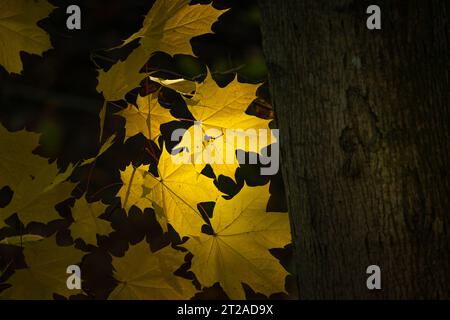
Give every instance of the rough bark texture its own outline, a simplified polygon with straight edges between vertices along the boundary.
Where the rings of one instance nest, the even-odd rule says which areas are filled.
[[[449,298],[450,290],[449,220],[450,212],[449,162],[450,158],[450,38],[449,34],[450,2],[433,0],[350,1],[346,0],[260,0],[265,51],[270,73],[271,90],[281,136],[282,164],[292,222],[300,299],[328,298],[391,299]],[[380,5],[382,12],[382,31],[373,31],[366,29],[366,9],[371,4]],[[368,290],[366,268],[373,264],[381,266],[382,290]]]

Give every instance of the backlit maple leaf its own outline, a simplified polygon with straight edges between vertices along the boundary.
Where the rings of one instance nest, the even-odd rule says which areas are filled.
[[[241,83],[236,79],[224,88],[219,87],[209,73],[204,82],[198,86],[194,98],[185,98],[189,109],[197,121],[187,132],[177,147],[189,152],[193,162],[198,166],[197,170],[201,170],[205,164],[210,164],[217,176],[224,175],[234,179],[234,174],[239,164],[236,154],[236,150],[241,150],[258,154],[264,148],[277,141],[269,127],[270,120],[263,119],[247,114],[246,112],[251,103],[256,99],[256,92],[259,85]],[[216,159],[205,163],[204,159]]]
[[[73,171],[73,167],[69,167],[64,173],[59,173],[56,163],[49,164],[47,160],[37,155],[32,154],[33,150],[38,146],[39,136],[40,135],[23,131],[11,133],[0,125],[0,147],[2,151],[0,155],[0,187],[9,186],[13,192],[12,198],[9,204],[0,210],[0,227],[4,226],[4,220],[13,214],[17,213],[21,221],[26,224],[32,221],[37,221],[45,223],[60,218],[58,213],[55,208],[55,205],[69,198],[76,184],[66,181]]]
[[[156,140],[160,135],[160,128],[161,124],[167,123],[176,119],[171,115],[169,110],[160,106],[157,94],[152,94],[145,97],[138,96],[136,103],[138,108],[131,104],[124,110],[117,114],[126,119],[125,127],[126,131],[125,136],[125,141],[126,140],[140,133],[150,140]]]
[[[0,3],[0,65],[4,66],[7,71],[11,73],[22,73],[23,65],[20,56],[20,52],[23,51],[28,53],[40,55],[51,48],[50,38],[46,32],[37,25],[37,22],[47,17],[54,8],[51,4],[44,0],[32,1],[34,0],[2,0]]]
[[[85,197],[84,197],[77,200],[72,210],[72,216],[74,221],[70,227],[71,235],[73,239],[81,238],[88,244],[97,245],[97,240],[96,235],[106,235],[113,231],[113,230],[109,222],[98,217],[105,212],[107,206],[100,202],[88,203]]]
[[[287,273],[276,258],[270,254],[269,249],[283,247],[291,242],[289,221],[287,213],[267,213],[266,208],[269,197],[269,184],[253,188],[246,186],[231,200],[219,199],[216,204],[211,222],[214,233],[212,235],[200,234],[189,239],[184,245],[194,256],[192,260],[192,269],[201,284],[207,287],[212,286],[218,281],[230,299],[246,299],[242,283],[246,283],[255,291],[268,295],[278,292],[285,292],[284,286]]]
[[[145,176],[144,186],[150,191],[146,198],[152,201],[155,205],[163,210],[165,215],[157,217],[164,230],[167,230],[167,223],[171,224],[174,229],[179,233],[181,237],[199,233],[202,226],[205,222],[197,208],[197,205],[202,202],[215,201],[219,195],[219,192],[215,186],[213,180],[196,171],[192,164],[185,164],[181,163],[177,164],[177,160],[164,148],[159,160],[158,169],[159,176],[157,177],[150,174]]]
[[[160,51],[171,55],[180,54],[193,55],[190,40],[194,37],[211,32],[211,26],[224,11],[215,10],[211,5],[189,5],[190,0],[157,0],[148,13],[140,30],[125,41],[122,45],[123,46],[139,38],[140,46],[133,50],[126,60],[117,62],[109,71],[99,71],[97,91],[104,94],[105,101],[115,101],[125,99],[125,95],[132,90],[139,86],[140,82],[150,73],[146,72],[140,73],[140,71],[152,54]]]
[[[197,291],[191,281],[174,275],[174,273],[184,262],[184,258],[185,254],[168,246],[156,252],[151,252],[148,243],[142,242],[129,248],[124,257],[117,258],[113,256],[114,277],[118,282],[117,286],[110,295],[108,299],[119,300],[137,299],[141,300],[162,299],[171,299],[178,300],[191,298]]]
[[[68,266],[79,264],[84,254],[82,251],[78,250],[71,246],[63,247],[57,245],[55,236],[43,240],[26,243],[23,251],[27,268],[23,269],[19,269],[6,281],[13,286],[1,292],[0,293],[0,298],[13,299],[40,300],[48,300],[53,298],[54,293],[68,297],[79,292],[67,288],[66,281],[68,276],[66,272]]]

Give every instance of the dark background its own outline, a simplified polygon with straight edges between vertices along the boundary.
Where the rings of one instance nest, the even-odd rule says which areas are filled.
[[[56,162],[62,168],[72,163],[95,156],[99,148],[99,113],[103,103],[103,96],[96,91],[98,68],[108,68],[117,60],[126,57],[137,43],[133,43],[121,50],[105,51],[118,45],[141,27],[144,17],[154,1],[135,0],[83,1],[67,1],[49,0],[57,7],[49,17],[38,24],[50,34],[53,49],[40,56],[21,53],[24,69],[21,75],[11,75],[0,66],[0,123],[11,131],[26,130],[41,133],[41,145],[35,152]],[[79,183],[73,194],[74,198],[78,198],[85,194],[89,201],[102,201],[110,205],[105,214],[105,218],[111,221],[115,230],[109,237],[100,237],[98,247],[88,246],[80,239],[75,242],[78,247],[89,252],[83,262],[83,286],[89,296],[77,296],[72,298],[106,298],[115,285],[112,272],[110,253],[116,256],[122,256],[130,245],[141,241],[146,237],[154,251],[172,242],[174,246],[182,242],[173,231],[163,235],[151,209],[142,213],[138,210],[132,209],[128,217],[120,207],[120,200],[114,196],[121,187],[120,172],[132,161],[135,165],[152,163],[152,159],[144,150],[149,147],[143,136],[138,136],[123,143],[124,131],[124,120],[114,114],[127,105],[123,100],[109,104],[105,127],[106,137],[114,133],[118,135],[116,142],[94,165],[75,170],[72,180]],[[206,66],[210,69],[215,80],[221,85],[226,85],[237,75],[241,82],[262,83],[259,94],[261,101],[269,101],[265,82],[267,73],[261,46],[261,37],[259,29],[260,16],[256,1],[223,0],[213,2],[217,8],[232,8],[212,27],[215,33],[193,38],[191,42],[196,57],[180,56],[171,57],[162,53],[155,54],[145,67],[150,70],[164,69],[170,71],[160,74],[167,77],[183,76],[188,79],[200,81],[206,76]],[[14,216],[7,220],[11,228],[0,229],[0,238],[21,233],[36,233],[48,236],[56,231],[59,244],[69,244],[73,241],[68,230],[71,219],[70,209],[75,199],[71,199],[57,206],[63,219],[45,225],[34,223],[24,227]],[[237,185],[229,179],[218,179],[217,184],[220,189],[231,196],[238,192],[245,182],[252,186],[266,184],[269,178],[259,176],[259,167],[247,165],[238,170],[236,177]],[[0,280],[5,282],[15,268],[24,267],[21,250],[10,246],[0,246],[0,269],[14,261]],[[280,175],[271,178],[271,198],[268,209],[275,211],[286,211],[282,179]],[[159,101],[176,115],[186,113],[186,107],[180,96],[171,90],[163,89]],[[66,30],[66,7],[71,4],[79,4],[82,12],[82,29],[78,31]],[[291,247],[271,251],[291,271]],[[195,296],[206,299],[227,297],[217,285]],[[131,103],[137,95],[155,90],[155,85],[145,81],[142,86],[129,94],[127,98]],[[288,277],[287,284],[289,295],[275,295],[271,298],[295,298],[297,294],[292,277]],[[263,109],[253,104],[249,111],[263,117],[271,117],[272,113],[267,108],[268,103],[263,103]],[[0,190],[0,208],[6,206],[13,193],[6,187]],[[187,262],[179,271],[180,275],[193,279],[193,274],[185,271],[189,268],[189,255]],[[248,298],[265,298],[247,288]],[[206,211],[211,215],[213,204],[205,204]],[[207,3],[212,1],[194,1],[191,3]],[[161,130],[170,130],[173,126],[169,126]],[[174,126],[187,125],[178,122]],[[151,148],[157,149],[156,145],[150,144]]]

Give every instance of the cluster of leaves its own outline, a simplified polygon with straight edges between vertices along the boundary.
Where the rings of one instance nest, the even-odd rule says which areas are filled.
[[[157,0],[146,17],[141,29],[123,42],[121,48],[132,43],[137,45],[124,61],[119,61],[106,71],[99,70],[97,91],[103,94],[105,103],[100,113],[100,139],[104,142],[96,156],[61,170],[57,165],[34,153],[39,144],[39,135],[25,131],[11,132],[0,126],[0,186],[11,189],[11,199],[0,210],[0,228],[6,227],[10,220],[18,219],[21,231],[30,223],[49,223],[62,218],[57,209],[59,204],[72,198],[69,230],[72,238],[90,246],[98,246],[99,236],[107,236],[115,230],[105,214],[109,207],[100,200],[92,202],[85,194],[74,200],[73,195],[77,185],[73,173],[80,168],[94,169],[97,159],[105,156],[112,145],[121,142],[113,135],[105,137],[108,107],[125,103],[126,107],[114,115],[123,119],[125,124],[125,142],[140,136],[146,139],[145,152],[152,158],[148,164],[137,159],[120,172],[122,183],[117,195],[122,209],[126,215],[137,208],[142,212],[151,209],[164,233],[175,232],[182,241],[153,251],[145,240],[131,245],[122,257],[111,257],[116,285],[109,294],[109,299],[190,299],[203,288],[219,284],[230,299],[245,299],[244,283],[257,292],[267,295],[284,291],[287,272],[269,250],[286,246],[291,242],[288,215],[284,212],[266,212],[270,196],[269,184],[253,187],[244,184],[241,190],[230,198],[217,187],[218,178],[226,177],[234,181],[236,171],[240,165],[236,158],[234,164],[176,164],[171,153],[174,148],[194,159],[206,152],[224,153],[227,141],[226,129],[268,129],[270,120],[247,114],[247,109],[256,98],[258,85],[241,83],[236,79],[225,87],[219,87],[209,72],[204,80],[199,83],[184,79],[163,79],[143,68],[154,52],[193,55],[190,40],[196,36],[212,32],[211,27],[224,12],[210,5],[190,4],[190,0]],[[23,247],[24,266],[7,277],[8,286],[0,293],[1,298],[51,299],[56,294],[67,298],[75,293],[66,287],[66,266],[82,263],[88,253],[85,247],[59,244],[55,235],[44,236],[19,232],[18,236],[12,236],[1,240],[4,245]],[[35,24],[49,15],[54,8],[44,1],[7,0],[0,3],[0,28],[10,31],[0,34],[0,43],[8,43],[8,47],[0,47],[0,64],[11,73],[20,73],[22,69],[19,51],[41,54],[50,48],[49,36]],[[172,123],[188,126],[187,132],[217,130],[214,137],[204,135],[203,148],[194,150],[182,137],[176,146],[169,145],[161,128]],[[189,115],[183,118],[164,106],[160,101],[164,90],[169,90],[181,98]],[[185,264],[187,252],[190,257],[190,270],[194,275],[194,281],[179,275],[179,269]],[[256,153],[269,146],[267,142],[257,146],[246,145],[242,151]],[[147,83],[135,101],[128,100],[129,93]],[[212,213],[205,209],[205,203],[213,204]],[[0,272],[8,275],[8,267]],[[155,85],[149,90],[148,83]]]

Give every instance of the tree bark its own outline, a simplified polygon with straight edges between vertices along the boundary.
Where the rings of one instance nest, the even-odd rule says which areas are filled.
[[[450,1],[441,0],[381,0],[377,1],[349,0],[260,0],[264,46],[269,69],[272,98],[280,129],[282,166],[286,186],[296,257],[296,267],[300,299],[402,299],[449,298],[450,290],[449,219],[450,203],[450,71]],[[380,5],[382,15],[382,30],[368,30],[366,8],[372,4]],[[381,267],[382,290],[368,290],[366,269],[370,264]]]

